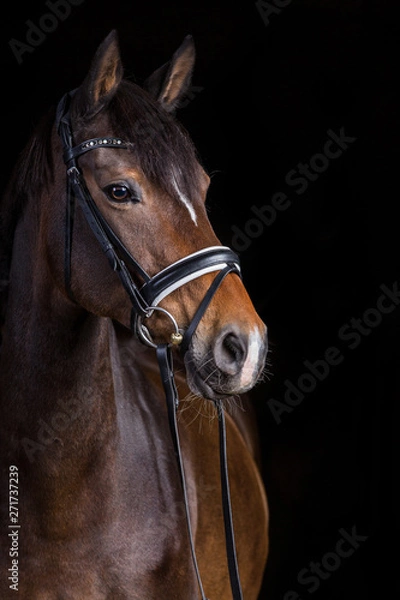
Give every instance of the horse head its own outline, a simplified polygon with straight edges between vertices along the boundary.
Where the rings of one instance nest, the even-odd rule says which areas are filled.
[[[96,140],[97,148],[90,152],[80,151],[79,164],[86,189],[98,212],[140,267],[139,271],[129,267],[130,275],[139,288],[144,285],[143,272],[151,278],[186,257],[221,245],[209,221],[205,205],[209,178],[199,162],[189,136],[175,119],[174,112],[189,87],[195,56],[193,41],[188,36],[169,62],[153,73],[142,88],[124,79],[116,35],[113,31],[99,47],[85,80],[72,96],[69,112],[75,147],[87,140]],[[256,312],[236,270],[228,273],[219,287],[193,333],[184,356],[189,386],[194,394],[211,399],[242,393],[254,386],[262,371],[267,350],[266,328]],[[80,209],[75,210],[72,232],[65,232],[70,238],[70,280],[66,286],[65,240],[60,240],[60,226],[65,228],[65,203],[51,201],[46,208],[47,250],[52,276],[64,300],[93,314],[113,319],[130,327],[132,306],[129,296],[99,249],[99,245]],[[204,269],[201,275],[172,288],[157,301],[158,306],[172,316],[180,331],[186,331],[216,276],[215,270]],[[60,140],[54,127],[53,134],[54,189],[48,196],[65,197],[65,171]],[[147,314],[146,327],[156,344],[169,340],[171,322],[160,309]]]

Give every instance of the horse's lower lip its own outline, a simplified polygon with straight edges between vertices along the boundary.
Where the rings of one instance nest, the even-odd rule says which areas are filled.
[[[191,391],[196,395],[203,398],[210,400],[216,400],[226,398],[233,394],[224,393],[216,390],[204,380],[199,372],[194,369],[193,370],[187,369],[187,382]]]
[[[199,396],[209,400],[218,400],[226,396],[215,392],[211,386],[210,386],[199,377],[196,377],[189,381],[189,387],[191,387],[192,392]]]

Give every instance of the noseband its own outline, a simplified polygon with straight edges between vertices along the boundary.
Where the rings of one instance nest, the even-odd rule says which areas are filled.
[[[152,277],[145,271],[124,245],[103,216],[89,192],[77,159],[85,153],[100,148],[128,149],[128,143],[119,138],[108,136],[89,139],[77,145],[74,144],[70,112],[70,104],[75,91],[65,94],[58,105],[56,115],[56,126],[63,145],[63,156],[67,169],[67,187],[64,266],[65,287],[70,300],[75,301],[71,280],[71,260],[75,205],[77,200],[87,222],[105,254],[111,267],[118,275],[131,301],[131,329],[144,344],[155,348],[167,402],[170,427],[182,485],[191,551],[202,600],[206,600],[198,568],[190,522],[189,507],[176,416],[179,400],[174,380],[171,346],[179,346],[182,354],[186,352],[196,328],[220,285],[228,273],[235,273],[240,276],[239,258],[230,248],[222,246],[208,247],[193,253],[173,263]],[[224,410],[220,401],[215,401],[219,419],[222,498],[228,564],[233,600],[243,600],[237,562],[231,510],[227,464]],[[205,274],[218,272],[196,311],[192,320],[185,332],[181,331],[173,315],[159,306],[160,302],[176,289]],[[144,322],[152,315],[156,310],[167,316],[174,327],[169,343],[155,344]],[[135,277],[143,282],[139,287],[135,281]]]

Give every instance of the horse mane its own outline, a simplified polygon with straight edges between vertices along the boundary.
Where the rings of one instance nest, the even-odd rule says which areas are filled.
[[[34,196],[40,192],[48,183],[53,171],[51,148],[51,128],[54,121],[54,110],[51,110],[45,117],[41,119],[32,134],[26,146],[20,154],[14,167],[8,184],[3,195],[0,200],[0,345],[1,343],[1,328],[4,321],[7,301],[10,268],[14,236],[17,225],[23,213],[29,197]]]

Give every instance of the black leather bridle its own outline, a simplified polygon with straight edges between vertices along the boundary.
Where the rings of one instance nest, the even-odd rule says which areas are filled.
[[[71,300],[75,301],[71,279],[71,263],[74,217],[77,200],[89,226],[105,254],[111,267],[119,276],[132,304],[131,325],[133,331],[143,343],[155,348],[162,381],[167,401],[169,422],[182,485],[191,550],[202,600],[206,600],[198,567],[191,528],[188,500],[176,416],[179,400],[174,380],[171,346],[178,345],[183,356],[188,348],[193,335],[211,300],[224,279],[231,272],[240,276],[239,258],[230,248],[222,246],[209,247],[193,253],[173,263],[152,277],[148,275],[114,232],[92,198],[78,164],[78,158],[89,151],[101,148],[128,149],[128,144],[119,138],[108,136],[88,139],[78,145],[74,143],[70,112],[70,104],[75,91],[65,94],[58,105],[56,115],[56,126],[63,145],[63,156],[67,169],[67,186],[64,265],[66,291]],[[237,562],[229,487],[226,446],[226,433],[224,411],[221,401],[215,401],[219,419],[222,498],[228,564],[233,600],[243,600]],[[194,279],[211,272],[217,273],[186,331],[182,332],[173,316],[157,304],[170,293]],[[170,319],[174,329],[169,343],[155,344],[143,322],[156,311],[160,311]],[[139,278],[143,282],[139,288],[134,278]]]

